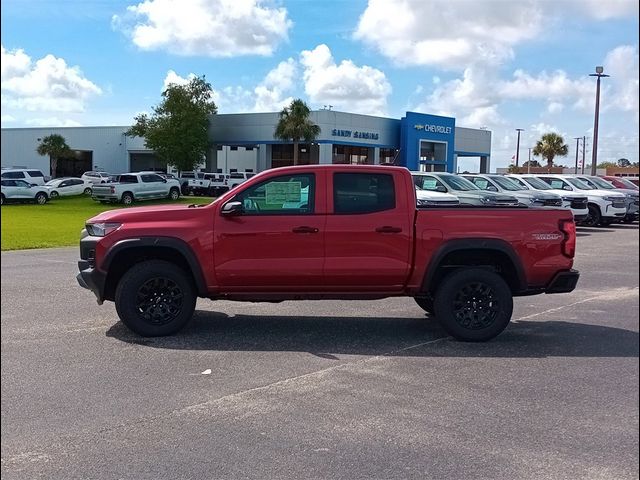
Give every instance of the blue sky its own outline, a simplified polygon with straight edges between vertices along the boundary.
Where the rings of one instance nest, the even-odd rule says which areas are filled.
[[[400,118],[407,110],[455,116],[457,125],[492,130],[492,167],[508,166],[515,152],[516,128],[522,128],[520,159],[528,157],[528,149],[544,132],[557,131],[570,146],[569,156],[561,162],[572,166],[575,156],[575,137],[587,136],[587,158],[591,157],[595,80],[587,75],[599,64],[612,76],[602,81],[599,160],[614,160],[625,157],[638,162],[638,1],[616,0],[515,1],[427,0],[304,0],[282,1],[232,0],[63,1],[4,0],[1,7],[2,67],[2,127],[97,125],[129,125],[135,114],[152,109],[167,82],[183,82],[191,75],[204,75],[213,86],[220,113],[279,110],[294,98],[303,98],[314,110],[331,104],[335,110]]]

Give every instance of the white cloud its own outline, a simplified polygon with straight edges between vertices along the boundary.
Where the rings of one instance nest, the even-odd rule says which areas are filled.
[[[182,77],[173,70],[169,70],[164,80],[162,90],[164,92],[170,84],[181,85],[186,85],[197,76],[192,73],[188,74],[187,77]]]
[[[384,55],[402,65],[434,65],[446,68],[460,69],[478,61],[495,64],[513,56],[512,47],[525,40],[532,39],[540,32],[542,24],[542,10],[533,2],[498,1],[410,0],[369,0],[368,6],[361,16],[354,36],[377,49]]]
[[[45,127],[75,127],[82,126],[82,124],[74,120],[70,119],[61,119],[57,117],[47,117],[45,118],[34,118],[26,120],[25,123],[32,126]]]
[[[1,79],[2,105],[6,107],[31,111],[66,112],[83,112],[87,100],[102,93],[100,87],[84,77],[78,66],[69,67],[64,59],[56,57],[50,54],[34,62],[23,50],[8,51],[1,45]]]
[[[16,118],[11,115],[7,114],[2,114],[0,120],[3,125],[6,123],[12,123],[16,121]]]
[[[561,113],[564,109],[564,104],[560,102],[557,102],[553,101],[555,102],[550,102],[547,106],[547,112],[551,114]]]
[[[309,97],[311,102],[318,104],[331,104],[334,108],[351,112],[373,115],[382,115],[386,114],[388,96],[391,92],[391,86],[383,72],[375,68],[366,65],[358,66],[350,60],[343,60],[340,64],[336,64],[329,48],[323,43],[312,50],[302,51],[300,61],[304,68],[303,77],[305,84],[305,91]]]
[[[292,25],[285,8],[276,8],[261,0],[182,0],[179,4],[172,0],[147,0],[138,4],[127,7],[127,13],[123,16],[113,15],[112,26],[130,36],[134,44],[143,50],[163,50],[180,55],[202,55],[212,57],[227,57],[243,55],[271,55],[277,46],[288,38],[288,32]]]
[[[638,14],[638,0],[566,0],[560,1],[538,0],[517,1],[507,0],[488,0],[480,1],[458,0],[369,0],[366,8],[360,17],[354,36],[400,65],[429,65],[461,70],[472,64],[500,64],[513,57],[513,47],[527,41],[538,41],[540,34],[550,28],[560,28],[567,19],[581,16],[598,21]]]
[[[610,74],[610,78],[605,80],[613,86],[611,103],[621,110],[635,113],[636,123],[638,120],[639,96],[639,59],[638,48],[625,45],[616,48],[608,53],[604,61],[605,73]]]
[[[280,62],[277,67],[270,71],[265,78],[254,90],[255,97],[256,97],[253,111],[258,112],[265,112],[280,111],[285,106],[290,104],[293,99],[291,96],[285,96],[294,88],[297,72],[297,66],[294,58],[290,58],[286,61]]]

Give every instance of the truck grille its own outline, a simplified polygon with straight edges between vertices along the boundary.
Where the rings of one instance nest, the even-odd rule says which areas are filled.
[[[562,199],[558,198],[559,199],[547,199],[543,201],[543,205],[545,206],[554,207],[561,207],[562,205]]]
[[[570,205],[572,209],[583,209],[587,208],[588,200],[586,197],[582,197],[578,198],[575,198],[571,200],[571,204]]]

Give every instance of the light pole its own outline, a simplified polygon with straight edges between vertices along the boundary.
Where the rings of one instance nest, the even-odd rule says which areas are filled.
[[[594,130],[594,134],[592,148],[592,156],[591,175],[596,176],[597,158],[598,130],[599,118],[599,111],[600,89],[600,81],[602,77],[609,77],[609,75],[603,74],[603,66],[596,66],[596,73],[588,75],[597,77],[596,96],[595,107]]]
[[[520,133],[525,129],[517,128],[516,131],[518,132],[517,135],[517,139],[516,156],[515,165],[517,169],[519,166],[519,153],[520,137]]]
[[[579,144],[581,137],[574,137],[574,138],[576,141],[576,147],[575,166],[575,173],[577,176],[578,172],[578,160],[579,148]]]
[[[582,160],[581,173],[584,174],[585,167],[585,163],[586,159],[585,160],[586,152],[586,136],[583,136],[583,141],[582,146],[583,144],[582,155]]]
[[[531,165],[531,155],[532,149],[530,146],[528,149],[528,162],[527,171],[528,175],[530,173]]]

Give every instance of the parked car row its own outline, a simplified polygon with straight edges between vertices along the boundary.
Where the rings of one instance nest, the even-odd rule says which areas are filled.
[[[584,175],[532,174],[509,175],[489,174],[467,174],[459,175],[437,172],[411,172],[417,191],[418,206],[438,205],[427,200],[425,196],[426,192],[455,195],[462,205],[506,206],[523,205],[542,207],[571,209],[577,224],[585,226],[607,226],[614,222],[624,222],[628,223],[638,220],[639,202],[638,187],[630,182],[620,182],[616,185],[600,177]]]
[[[208,172],[182,172],[180,178],[181,190],[183,195],[187,195],[212,196],[217,197],[236,187],[255,175],[253,171],[237,172],[233,171],[227,174],[219,172],[214,173]]]

